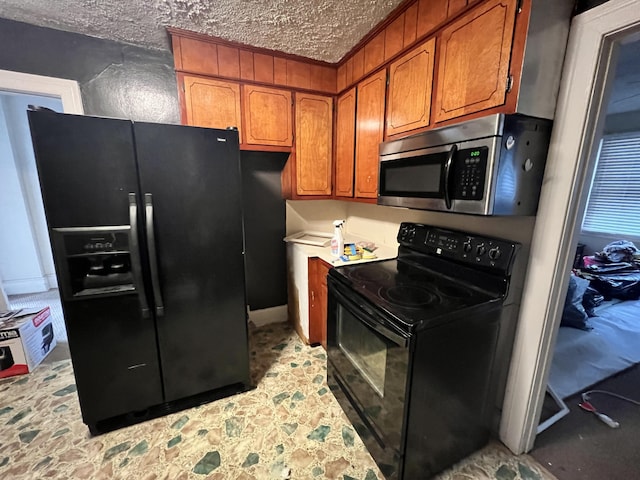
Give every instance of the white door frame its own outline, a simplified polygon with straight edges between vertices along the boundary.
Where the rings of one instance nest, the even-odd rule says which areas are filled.
[[[0,91],[8,91],[18,93],[40,95],[54,97],[58,98],[62,101],[64,113],[80,114],[84,113],[81,97],[80,87],[77,81],[10,71],[4,70],[0,70]]]
[[[573,18],[552,135],[531,249],[526,283],[524,287],[518,328],[507,386],[500,430],[500,439],[516,454],[527,452],[533,447],[568,282],[567,273],[573,260],[586,200],[584,193],[588,189],[594,166],[598,145],[593,145],[594,139],[602,130],[603,117],[600,113],[607,83],[614,74],[609,71],[610,61],[615,58],[620,39],[640,28],[640,6],[638,0],[612,0]]]
[[[61,100],[64,113],[80,114],[84,113],[79,85],[77,81],[4,70],[0,70],[0,91],[6,91],[15,93],[39,95],[57,98]],[[0,306],[6,299],[6,295],[2,287],[2,282],[0,279]]]

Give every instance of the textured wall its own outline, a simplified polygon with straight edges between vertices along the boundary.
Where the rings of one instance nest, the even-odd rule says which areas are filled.
[[[75,80],[80,84],[85,113],[90,114],[164,123],[179,123],[179,111],[176,83],[172,55],[167,51],[153,50],[67,32],[0,19],[0,43],[3,47],[0,51],[0,69]]]
[[[169,48],[165,26],[179,27],[259,47],[272,49],[335,63],[399,4],[402,0],[269,0],[227,0],[223,2],[207,0],[149,0],[141,2],[130,0],[106,0],[98,2],[85,0],[63,0],[53,1],[31,0],[1,0],[0,5],[0,17],[68,31],[162,49]]]

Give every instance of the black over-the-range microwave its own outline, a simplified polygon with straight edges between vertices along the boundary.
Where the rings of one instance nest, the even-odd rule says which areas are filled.
[[[518,114],[496,114],[436,129],[404,138],[380,143],[378,204],[401,207],[481,215],[535,215],[537,209],[551,133],[552,121]]]

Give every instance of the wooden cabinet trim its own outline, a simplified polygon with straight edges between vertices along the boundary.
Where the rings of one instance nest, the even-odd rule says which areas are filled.
[[[239,53],[240,79],[244,80],[248,80],[252,81],[255,79],[254,64],[254,58],[253,53],[245,50],[240,50]]]
[[[405,14],[403,13],[385,29],[384,54],[384,60],[386,61],[402,51],[404,46],[404,34]]]
[[[384,54],[384,43],[385,39],[383,30],[378,35],[371,40],[364,48],[364,67],[365,75],[373,71],[385,62]]]
[[[335,94],[337,90],[336,73],[336,65],[316,60],[241,44],[177,29],[167,28],[171,34],[174,57],[174,65],[177,72],[210,76],[224,79],[248,81],[271,86],[278,86],[326,94]]]

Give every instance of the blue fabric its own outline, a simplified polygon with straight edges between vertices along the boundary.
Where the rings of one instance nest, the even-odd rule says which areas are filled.
[[[582,304],[583,297],[589,285],[589,280],[584,279],[576,276],[572,273],[570,279],[561,322],[561,326],[565,326],[585,330],[591,330],[592,328],[588,323],[588,316]]]

